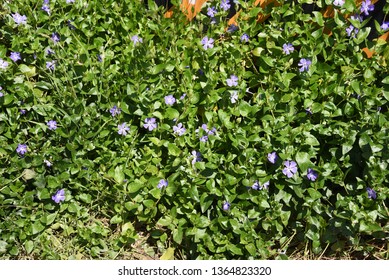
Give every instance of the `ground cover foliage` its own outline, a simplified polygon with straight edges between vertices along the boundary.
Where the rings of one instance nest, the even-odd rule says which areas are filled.
[[[131,258],[134,244],[144,239],[143,252],[148,255],[185,259],[287,259],[295,250],[318,256],[342,256],[342,252],[352,250],[356,258],[388,258],[388,222],[388,153],[389,47],[385,41],[367,41],[369,29],[364,27],[369,18],[362,22],[345,18],[347,14],[361,14],[354,2],[346,0],[343,6],[335,8],[335,18],[324,18],[321,13],[304,14],[299,2],[281,1],[279,7],[253,8],[253,1],[241,2],[239,28],[228,28],[225,11],[218,1],[210,1],[195,21],[188,23],[182,13],[176,11],[171,19],[163,18],[164,11],[150,2],[147,10],[142,1],[85,0],[17,1],[4,0],[0,7],[0,87],[0,258],[64,259],[73,258]],[[264,23],[256,23],[258,12],[271,15]],[[362,50],[366,46],[376,54],[369,60]],[[331,1],[315,1],[318,6],[333,5]],[[210,17],[206,13],[212,6],[218,11]]]

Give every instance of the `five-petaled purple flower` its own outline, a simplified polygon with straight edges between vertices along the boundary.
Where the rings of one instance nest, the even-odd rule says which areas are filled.
[[[5,61],[2,59],[0,59],[0,69],[6,69],[8,66],[9,65],[7,61]]]
[[[226,201],[227,202],[224,202],[222,207],[224,211],[228,211],[230,208],[231,204],[230,203]]]
[[[10,59],[14,61],[14,62],[18,62],[16,61],[21,60],[21,56],[19,52],[11,52],[10,57]]]
[[[14,13],[16,14],[12,14],[12,16],[14,20],[17,25],[24,24],[24,25],[27,24],[27,17],[25,15],[21,15],[18,13]]]
[[[16,150],[16,152],[20,155],[25,155],[23,154],[27,153],[27,145],[25,144],[18,144],[18,146]]]
[[[299,69],[300,72],[308,71],[310,67],[311,63],[311,60],[303,58],[301,58],[299,63],[298,66],[302,68]]]
[[[59,33],[55,32],[53,33],[52,34],[51,39],[52,39],[54,43],[58,43],[60,41],[60,37]]]
[[[123,123],[118,125],[118,134],[121,135],[125,135],[123,136],[127,135],[127,133],[130,129],[125,122]]]
[[[120,114],[121,113],[121,109],[119,108],[115,105],[109,110],[112,116],[115,117],[115,116]]]
[[[68,4],[73,3],[76,1],[74,0],[66,0],[67,5]]]
[[[297,171],[297,163],[293,161],[285,161],[284,164],[285,167],[282,172],[283,172],[284,176],[285,175],[289,178],[293,177],[293,176]]]
[[[200,141],[203,142],[207,142],[208,140],[208,136],[204,135],[205,136],[200,137]]]
[[[52,196],[52,200],[56,203],[60,203],[60,202],[65,200],[65,193],[64,189],[60,189],[62,190],[58,190],[54,196]]]
[[[157,126],[156,119],[154,118],[146,118],[145,121],[145,125],[144,123],[143,127],[149,130],[150,131],[151,131],[157,128]]]
[[[214,47],[213,42],[214,44],[214,39],[210,38],[207,37],[209,36],[205,36],[201,41],[201,45],[202,44],[204,49],[207,50],[208,48],[212,48]]]
[[[207,11],[207,15],[212,18],[216,16],[215,15],[217,14],[217,11],[215,7],[208,7]]]
[[[131,40],[134,44],[135,47],[138,43],[143,43],[143,39],[138,36],[139,35],[135,35],[131,37]]]
[[[366,190],[368,194],[368,198],[375,199],[376,199],[377,195],[375,191],[371,188],[369,187],[367,187]]]
[[[333,3],[333,5],[338,6],[340,7],[344,5],[345,1],[346,0],[334,0]]]
[[[277,152],[271,152],[273,153],[269,153],[267,156],[267,157],[270,163],[271,162],[273,164],[275,164],[278,158],[277,154],[275,153]]]
[[[163,187],[167,187],[168,186],[168,182],[167,180],[161,179],[158,184],[157,187],[157,188],[162,189]]]
[[[371,0],[367,0],[362,2],[360,10],[362,14],[363,13],[367,16],[369,15],[369,11],[373,11],[374,10],[374,6],[371,2]]]
[[[241,42],[248,42],[249,40],[249,34],[248,36],[245,32],[240,38]]]
[[[315,181],[318,177],[318,173],[312,169],[310,167],[307,172],[307,178],[311,181]]]
[[[55,54],[55,50],[54,52],[51,48],[47,48],[46,51],[46,55],[51,55]]]
[[[51,120],[47,122],[47,125],[49,130],[53,130],[57,129],[57,122],[55,120]]]
[[[52,165],[52,163],[48,160],[45,159],[44,162],[45,163],[47,167],[51,167]]]
[[[235,104],[237,102],[238,98],[238,92],[236,91],[232,91],[231,94],[231,98],[230,96],[231,103]]]
[[[229,10],[231,6],[229,2],[229,0],[222,0],[220,6],[224,11],[225,11]]]
[[[237,86],[238,84],[238,77],[235,75],[231,75],[229,79],[226,80],[228,86],[233,87],[233,86]]]
[[[166,105],[173,105],[176,101],[176,100],[173,95],[169,95],[164,97]]]
[[[292,44],[290,43],[287,43],[283,44],[283,50],[284,54],[288,55],[295,50],[294,49],[294,48]]]
[[[186,128],[184,127],[182,123],[180,123],[176,126],[173,126],[173,129],[174,133],[179,134],[177,135],[181,136],[186,132]]]

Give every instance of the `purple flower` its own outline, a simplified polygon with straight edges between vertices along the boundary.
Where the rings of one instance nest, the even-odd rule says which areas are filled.
[[[47,127],[48,125],[49,130],[53,130],[57,129],[57,122],[53,120],[51,120],[47,122]]]
[[[50,70],[54,70],[55,69],[55,65],[56,61],[48,61],[50,62],[46,62],[46,68]]]
[[[139,35],[135,35],[131,37],[131,40],[134,44],[135,47],[138,43],[143,43],[143,39],[138,36]]]
[[[238,77],[235,75],[231,75],[229,79],[226,80],[228,86],[232,87],[233,86],[237,86],[238,84]]]
[[[201,142],[207,142],[208,140],[208,136],[204,135],[206,136],[202,136],[200,139]]]
[[[55,54],[55,50],[54,52],[51,48],[47,48],[46,50],[46,54],[49,55]]]
[[[300,72],[308,71],[311,64],[311,60],[303,58],[301,58],[299,63],[298,66],[302,68],[299,69]]]
[[[258,190],[260,186],[258,182],[259,181],[255,181],[251,188],[255,190]]]
[[[212,129],[208,131],[208,135],[216,135],[214,134],[218,131],[217,130],[214,126]]]
[[[202,44],[204,49],[207,50],[208,48],[212,48],[214,47],[213,42],[214,44],[214,39],[210,38],[207,37],[209,36],[205,36],[201,41],[201,45]]]
[[[285,161],[284,164],[285,167],[282,172],[283,172],[284,176],[285,175],[289,178],[291,178],[297,171],[297,166],[296,162],[292,161]]]
[[[157,188],[162,189],[163,187],[167,187],[168,186],[168,182],[167,180],[161,179],[158,184],[157,187]]]
[[[356,14],[356,15],[351,16],[352,21],[353,20],[356,20],[360,22],[363,22],[363,19],[361,15]]]
[[[334,0],[333,3],[333,5],[338,6],[340,7],[344,5],[345,1],[346,0]]]
[[[99,54],[97,54],[97,58],[99,62],[102,62],[102,56]]]
[[[245,32],[240,38],[241,42],[248,42],[249,41],[249,37]]]
[[[377,195],[375,191],[369,187],[367,187],[366,190],[368,194],[368,198],[370,198],[374,200],[375,198],[376,200]]]
[[[58,43],[60,41],[60,37],[59,33],[55,32],[53,33],[52,34],[51,39],[52,39],[54,43]]]
[[[352,33],[353,35],[354,39],[357,33],[358,35],[359,30],[352,25],[350,25],[346,30],[348,36],[351,37]]]
[[[0,69],[6,69],[8,66],[9,65],[8,62],[4,61],[5,60],[0,59]]]
[[[307,114],[312,115],[313,113],[311,109],[312,108],[306,108],[308,109],[305,109],[306,114],[309,115]]]
[[[283,50],[284,54],[288,55],[295,50],[294,49],[294,48],[292,44],[290,43],[287,43],[283,44]]]
[[[21,60],[21,56],[19,52],[11,52],[10,57],[10,59],[14,61],[14,62],[18,62],[16,61]]]
[[[315,181],[318,177],[318,173],[312,169],[310,168],[309,167],[307,174],[307,178],[311,181]]]
[[[52,195],[52,200],[56,203],[60,203],[60,202],[65,200],[65,193],[63,189],[62,189],[58,191],[57,192],[53,197]]]
[[[46,13],[50,15],[50,8],[48,4],[43,4],[41,8],[41,10],[46,11],[44,12],[48,12]]]
[[[20,115],[22,115],[26,114],[26,110],[24,109],[20,109]]]
[[[27,24],[27,18],[24,14],[23,16],[18,13],[14,13],[16,14],[12,14],[12,16],[14,20],[17,25],[24,24],[24,25]]]
[[[169,96],[165,96],[164,100],[165,99],[166,106],[167,105],[173,105],[176,101],[176,100],[173,95],[167,95]]]
[[[185,92],[180,98],[180,100],[183,100],[185,98],[186,94]]]
[[[226,201],[227,202],[224,202],[222,207],[224,211],[228,211],[229,210],[231,205],[230,204],[230,203]]]
[[[389,28],[389,21],[387,22],[383,22],[381,26],[380,26],[383,31],[387,31]]]
[[[192,164],[196,164],[194,163],[202,161],[201,153],[194,150],[193,152],[192,150],[193,161],[192,159]]]
[[[27,153],[27,145],[25,144],[19,144],[16,150],[16,152],[20,155],[25,155],[23,154]]]
[[[237,25],[233,24],[232,24],[228,27],[227,32],[232,33],[238,30],[239,28]]]
[[[121,135],[125,135],[123,136],[127,135],[127,133],[130,129],[127,125],[126,123],[121,123],[123,124],[119,124],[118,127],[118,134]]]
[[[45,159],[44,162],[45,163],[47,167],[51,167],[52,165],[53,164],[49,161]]]
[[[207,15],[212,18],[216,16],[215,15],[217,14],[217,11],[215,7],[209,7],[207,10]]]
[[[270,181],[268,181],[264,183],[260,188],[260,190],[264,189],[268,189],[269,185],[270,185]]]
[[[271,162],[273,164],[275,164],[278,158],[277,154],[275,153],[277,152],[271,152],[273,153],[269,153],[267,156],[267,157],[270,163]]]
[[[226,11],[230,9],[231,5],[229,4],[229,0],[222,0],[220,6],[224,11]]]
[[[374,10],[374,6],[371,2],[370,0],[367,0],[362,2],[360,10],[362,14],[363,13],[367,16],[369,15],[369,11],[373,11]]]
[[[121,109],[119,108],[115,105],[116,106],[113,106],[110,110],[111,115],[114,117],[117,115],[119,115],[121,113]]]
[[[0,85],[0,97],[3,97],[4,95],[4,94],[1,90],[3,89]]]
[[[146,118],[145,121],[145,123],[143,127],[149,130],[150,131],[151,131],[157,128],[157,126],[156,119],[154,118]]]
[[[73,3],[76,1],[74,0],[66,0],[67,5],[68,4]]]
[[[233,102],[233,104],[237,102],[238,98],[238,94],[237,91],[232,91],[231,93],[231,97],[230,98],[232,104]]]
[[[72,22],[73,21],[69,20],[68,19],[67,24],[70,30],[75,30],[76,28],[73,24],[72,26]]]
[[[180,122],[177,126],[173,126],[173,129],[174,133],[179,134],[177,135],[181,136],[186,132],[186,128],[182,126],[184,125],[181,123]]]

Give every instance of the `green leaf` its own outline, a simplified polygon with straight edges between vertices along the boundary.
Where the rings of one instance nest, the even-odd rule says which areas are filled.
[[[160,258],[160,260],[174,260],[174,255],[175,249],[170,247],[163,253],[163,254]]]
[[[296,161],[302,172],[305,172],[309,167],[312,163],[310,161],[310,157],[308,153],[304,152],[298,152],[296,155]]]
[[[114,173],[114,177],[115,181],[119,184],[123,183],[123,181],[125,177],[123,170],[123,166],[116,166],[115,169]]]
[[[53,223],[57,215],[57,213],[51,213],[53,214],[48,214],[46,217],[46,225],[49,225]]]
[[[29,254],[31,253],[34,247],[34,242],[32,240],[28,240],[25,244],[26,253]]]
[[[175,109],[170,107],[166,109],[165,117],[169,119],[177,119],[179,116],[179,112]]]
[[[252,52],[254,56],[259,57],[264,50],[262,47],[258,47],[256,48],[252,51]]]
[[[181,149],[176,146],[175,144],[171,143],[169,143],[168,146],[168,150],[169,154],[175,156],[179,156],[181,153]]]
[[[311,198],[314,200],[320,199],[322,196],[320,192],[312,188],[308,188],[307,190]]]
[[[110,220],[110,224],[118,224],[122,222],[123,221],[121,216],[120,215],[117,215],[113,216]]]
[[[34,235],[38,233],[39,233],[45,229],[45,228],[38,219],[37,221],[35,221],[32,225],[32,234]]]
[[[140,181],[136,181],[131,183],[128,185],[128,192],[130,193],[134,193],[141,189],[143,186],[143,185]]]

